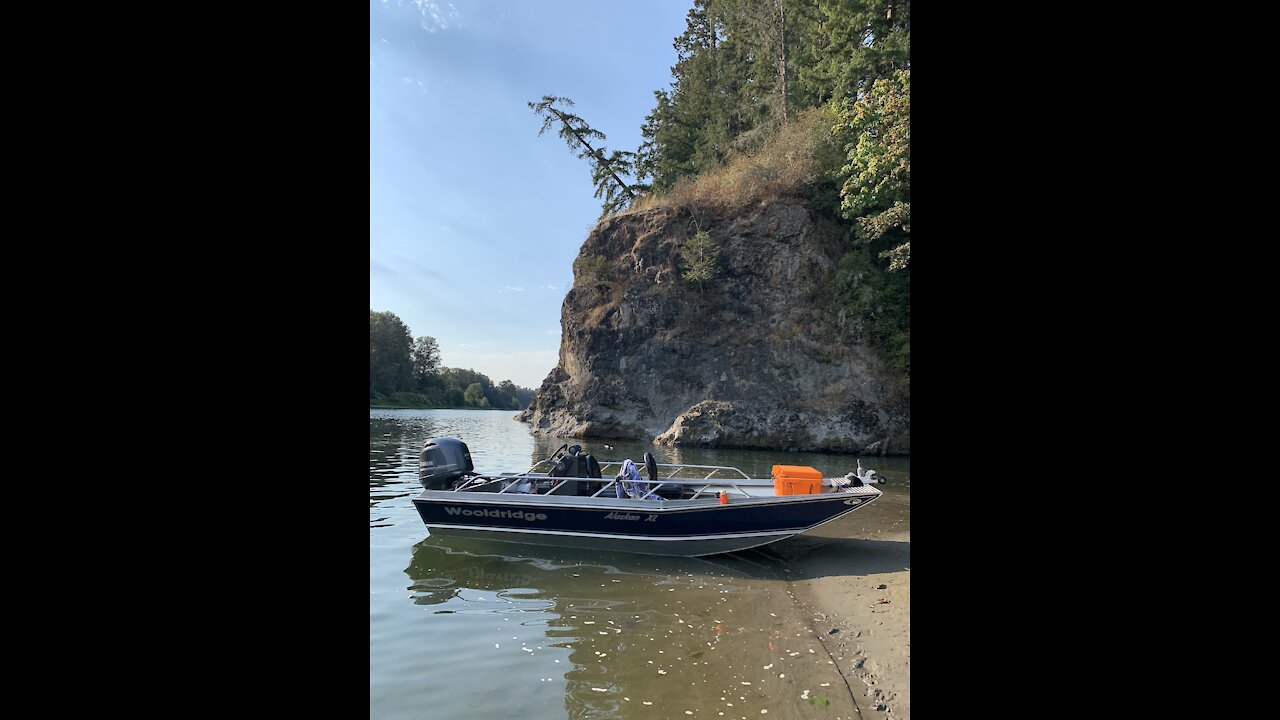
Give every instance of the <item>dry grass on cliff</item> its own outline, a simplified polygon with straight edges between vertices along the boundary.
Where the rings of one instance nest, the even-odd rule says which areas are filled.
[[[694,207],[715,207],[725,209],[738,209],[778,195],[797,194],[816,184],[829,179],[833,171],[839,168],[843,161],[843,155],[831,132],[836,117],[826,108],[813,108],[800,113],[756,150],[742,153],[717,169],[678,182],[663,196],[648,195],[638,199],[627,213],[659,207],[689,208]]]

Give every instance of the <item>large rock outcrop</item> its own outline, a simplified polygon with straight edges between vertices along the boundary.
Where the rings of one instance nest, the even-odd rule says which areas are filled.
[[[560,362],[545,379],[532,404],[517,419],[532,423],[532,432],[576,437],[647,438],[663,444],[848,452],[910,453],[908,400],[889,397],[893,378],[885,378],[874,352],[860,338],[858,322],[832,310],[830,281],[841,252],[841,229],[796,199],[782,199],[730,215],[663,207],[606,218],[590,232],[575,263],[575,283],[563,302]],[[720,276],[700,287],[681,278],[680,248],[700,229],[720,244]]]

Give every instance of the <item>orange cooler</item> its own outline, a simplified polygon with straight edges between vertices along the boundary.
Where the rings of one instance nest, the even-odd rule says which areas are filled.
[[[816,494],[821,492],[823,481],[822,473],[814,468],[805,466],[775,465],[771,469],[776,496],[812,494]]]

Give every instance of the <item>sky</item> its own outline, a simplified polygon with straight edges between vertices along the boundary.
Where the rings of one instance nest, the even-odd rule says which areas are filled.
[[[443,366],[467,368],[535,390],[558,361],[561,304],[572,283],[572,263],[600,212],[587,162],[574,156],[554,127],[539,137],[542,120],[526,104],[547,95],[569,97],[577,114],[607,136],[607,149],[636,151],[641,142],[640,127],[655,105],[654,90],[668,89],[676,56],[671,42],[684,31],[690,0],[370,0],[370,310],[395,312],[415,338],[426,335],[438,340]]]

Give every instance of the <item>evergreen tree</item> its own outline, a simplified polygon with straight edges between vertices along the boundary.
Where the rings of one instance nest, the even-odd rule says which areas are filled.
[[[699,231],[685,243],[680,252],[683,268],[683,278],[690,282],[696,282],[701,290],[704,282],[717,276],[719,272],[719,246],[707,232]]]
[[[806,102],[816,105],[831,100],[856,99],[860,91],[869,88],[876,80],[910,67],[910,0],[816,0],[812,5],[803,5],[805,18],[801,30],[801,40],[798,44],[797,83]]]
[[[628,151],[615,151],[606,158],[607,147],[592,147],[591,140],[602,141],[606,139],[605,134],[591,127],[580,117],[565,109],[574,105],[573,101],[567,98],[548,95],[538,102],[527,102],[528,106],[543,119],[539,137],[558,122],[560,128],[558,134],[564,139],[571,150],[577,152],[577,157],[587,159],[591,166],[593,183],[596,188],[595,197],[602,198],[602,215],[626,208],[636,199],[635,189],[621,178],[633,174],[636,154]]]
[[[653,191],[664,192],[678,179],[711,169],[728,158],[735,136],[753,125],[741,96],[747,61],[735,39],[728,37],[716,0],[696,0],[686,19],[687,30],[672,43],[677,53],[677,63],[672,69],[671,91],[655,90],[656,107],[646,118],[641,130],[644,141],[640,149],[637,166],[641,178],[652,178]]]
[[[784,121],[800,111],[832,101],[855,101],[878,80],[910,67],[910,3],[905,0],[696,0],[686,19],[686,30],[672,43],[677,55],[669,90],[655,90],[655,106],[641,126],[643,141],[633,165],[639,178],[649,181],[655,193],[665,193],[679,180],[714,169],[737,152],[751,150],[768,138]]]

